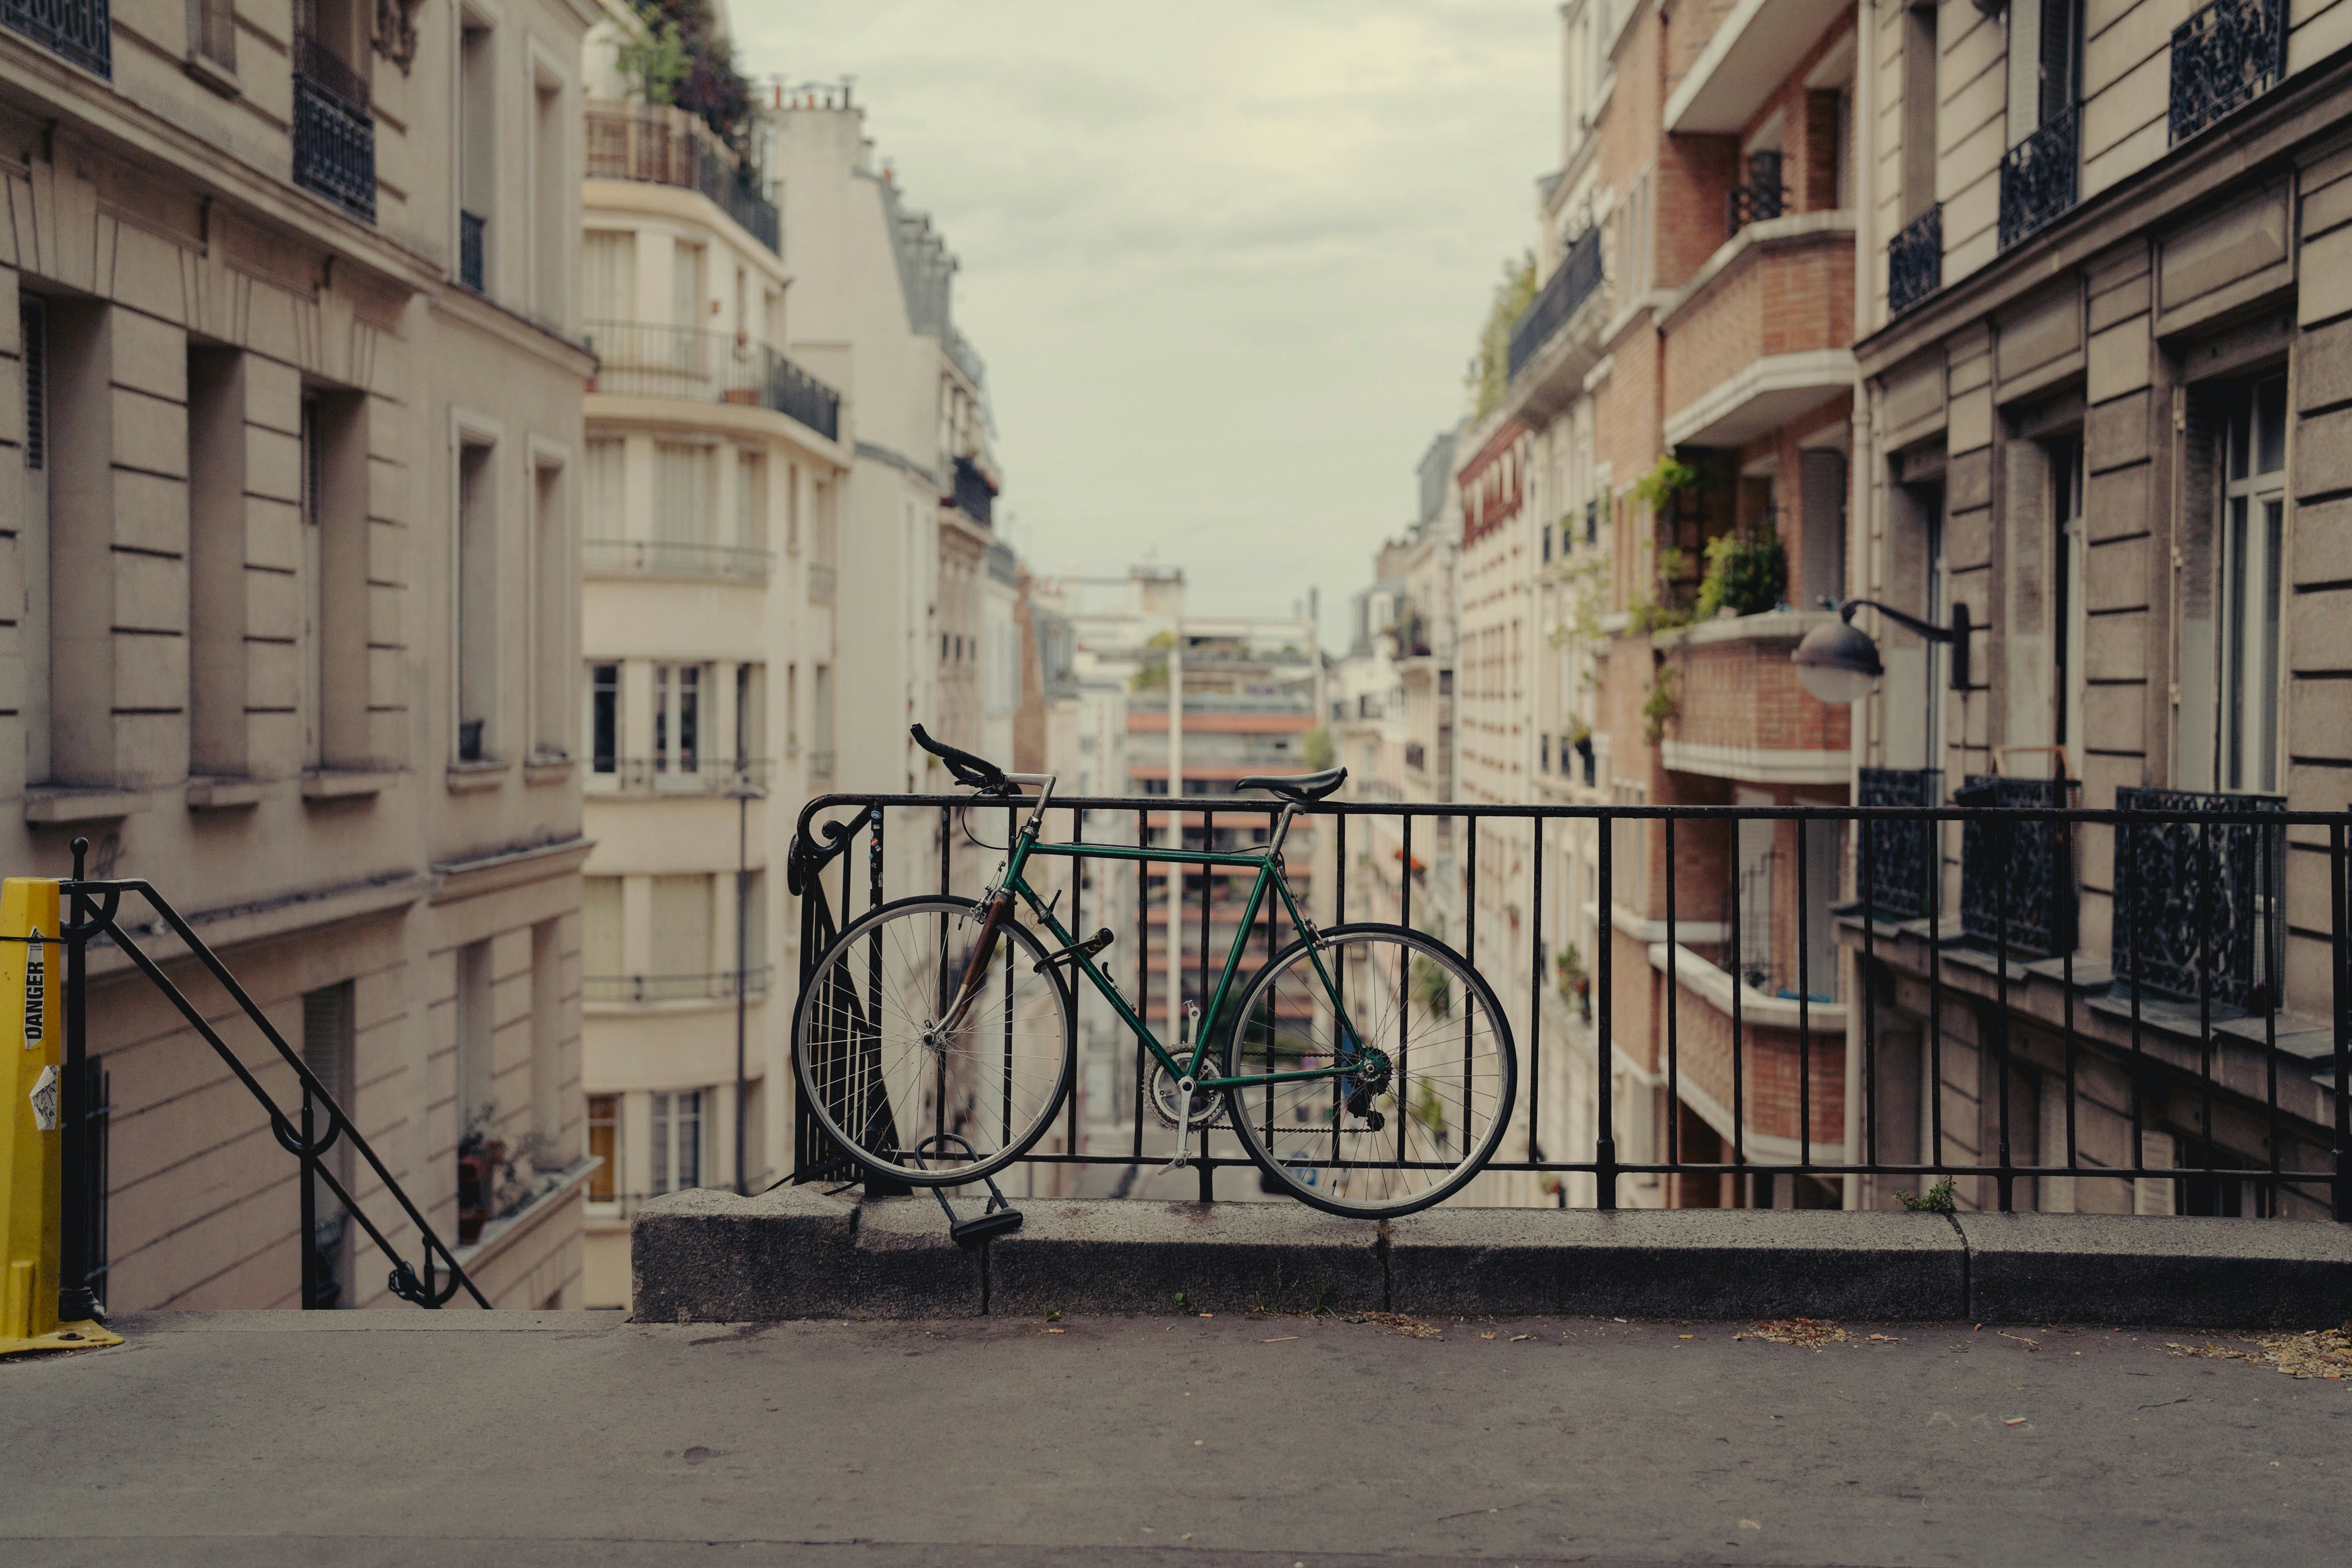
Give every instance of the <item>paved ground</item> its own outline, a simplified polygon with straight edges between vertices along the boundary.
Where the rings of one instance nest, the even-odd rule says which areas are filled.
[[[1437,1562],[1789,1564],[2342,1563],[2352,1533],[2352,1383],[2301,1381],[2242,1363],[2178,1357],[2149,1332],[1901,1326],[1821,1349],[1735,1338],[1736,1326],[1572,1321],[1444,1323],[1435,1338],[1378,1323],[1249,1317],[779,1325],[726,1329],[626,1325],[614,1314],[385,1313],[228,1314],[130,1319],[125,1348],[0,1366],[0,1562],[16,1568],[60,1563],[813,1564],[822,1568],[982,1563],[1272,1565]]]

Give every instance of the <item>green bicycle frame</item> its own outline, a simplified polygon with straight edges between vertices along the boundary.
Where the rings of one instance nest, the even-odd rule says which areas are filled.
[[[1023,874],[1032,855],[1184,865],[1253,867],[1258,871],[1214,990],[1199,1024],[1189,1060],[1181,1064],[1160,1041],[1120,991],[1086,953],[1072,957],[1120,1019],[1175,1080],[1192,1079],[1198,1089],[1229,1089],[1344,1077],[1356,1069],[1344,1065],[1236,1076],[1200,1077],[1200,1071],[1247,945],[1250,931],[1271,887],[1279,896],[1296,930],[1311,931],[1280,871],[1279,854],[1272,849],[1258,854],[1137,846],[1038,842],[1038,825],[1033,820],[1013,841],[1002,887],[1019,895],[1063,948],[1076,947],[1077,939],[1063,926]],[[1341,1039],[1360,1039],[1322,956],[1319,945],[1309,943],[1308,956],[1335,1012]],[[1181,948],[1171,926],[1170,985],[1178,985]]]

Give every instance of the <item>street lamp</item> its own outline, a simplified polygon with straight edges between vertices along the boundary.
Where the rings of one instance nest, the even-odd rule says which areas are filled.
[[[1970,617],[1966,602],[1953,604],[1949,627],[1940,627],[1874,601],[1851,599],[1837,606],[1839,621],[1809,632],[1790,655],[1801,684],[1817,701],[1834,706],[1848,705],[1868,695],[1885,672],[1874,640],[1851,624],[1855,610],[1868,606],[1927,640],[1951,646],[1949,686],[1960,691],[1969,687]]]

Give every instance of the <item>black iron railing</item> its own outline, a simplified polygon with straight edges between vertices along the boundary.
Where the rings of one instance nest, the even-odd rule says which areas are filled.
[[[1899,315],[1940,287],[1943,248],[1940,204],[1931,204],[1888,243],[1888,308],[1891,314]]]
[[[952,498],[956,507],[982,527],[991,527],[995,489],[970,456],[960,456],[953,460]]]
[[[376,201],[373,131],[367,80],[312,36],[299,31],[294,35],[293,116],[293,175],[297,183],[331,201],[353,215],[372,224],[375,221]]]
[[[2072,798],[2065,781],[1997,780],[1996,798],[2045,804],[1824,807],[1494,806],[1323,803],[1303,812],[1285,852],[1294,888],[1320,928],[1365,918],[1412,926],[1474,956],[1509,1009],[1523,1086],[1511,1133],[1466,1202],[1759,1206],[1839,1205],[1843,1181],[1868,1206],[1955,1177],[1961,1205],[2006,1209],[2044,1205],[2047,1177],[2123,1184],[2128,1205],[2160,1191],[2185,1210],[2239,1192],[2248,1214],[2352,1217],[2352,1080],[2351,813],[2084,810],[2045,803]],[[2216,993],[2231,961],[2215,946],[2177,972],[2201,1006],[2179,1006],[2130,982],[2179,943],[2134,920],[2129,854],[2103,951],[2074,949],[2071,870],[2084,840],[2178,841],[2234,827],[2252,834],[2257,852],[2175,857],[2197,908],[2252,911],[2281,880],[2274,859],[2292,827],[2308,873],[2294,937],[2311,944],[2293,1015],[2278,987],[2255,985],[2235,1009]],[[803,808],[786,872],[799,911],[802,988],[846,921],[898,895],[978,892],[1002,852],[975,856],[965,831],[1001,846],[1028,809],[959,796],[822,796]],[[1170,1197],[1148,1186],[1168,1151],[1147,1138],[1145,1054],[1129,1033],[1080,1011],[1085,1069],[1051,1135],[1017,1166],[1035,1192]],[[1100,862],[1060,896],[1059,917],[1077,930],[1114,921],[1119,945],[1106,967],[1154,1027],[1167,1008],[1166,865]],[[2023,890],[1978,901],[1990,937],[1952,941],[1932,894],[1923,929],[1822,904],[1903,880],[1876,862],[1958,825],[1971,877]],[[1167,799],[1056,799],[1045,826],[1048,839],[1153,847],[1168,842]],[[1182,993],[1206,995],[1234,918],[1225,877],[1186,875],[1180,915]],[[1278,805],[1230,797],[1187,801],[1187,847],[1256,842]],[[1546,1013],[1547,945],[1563,935],[1586,956],[1591,1024]],[[826,1136],[801,1084],[793,1162],[795,1180],[857,1180],[860,1172]],[[1769,830],[1780,897],[1739,898],[1742,831]],[[1229,1131],[1210,1135],[1196,1179],[1201,1198],[1251,1162]],[[1732,983],[1743,957],[1766,955],[1778,997]],[[1564,888],[1547,879],[1548,844],[1579,856]],[[1270,956],[1297,934],[1268,907],[1263,949]],[[1499,865],[1491,841],[1507,831],[1517,839]],[[1883,786],[1933,799],[1925,781]],[[1771,921],[1769,943],[1743,927]],[[1671,946],[1641,927],[1684,935]]]
[[[1962,832],[1961,934],[1969,940],[2019,959],[2038,959],[2074,950],[2078,899],[2077,837],[2068,821],[2055,817],[2018,818],[2008,814],[2018,810],[2061,810],[2079,803],[2080,781],[1970,775],[1955,799],[1967,806],[2000,809],[1969,818]]]
[[[111,70],[110,0],[0,0],[0,24],[80,68],[110,79]]]
[[[664,183],[701,192],[767,248],[781,254],[781,225],[777,208],[761,192],[758,177],[733,151],[720,144],[701,121],[682,111],[659,106],[596,103],[585,111],[586,170],[588,176]]]
[[[1507,373],[1514,376],[1549,341],[1603,282],[1600,229],[1589,228],[1570,245],[1551,277],[1512,327],[1507,347]]]
[[[2204,997],[2232,1009],[2261,1010],[2276,990],[2284,956],[2285,834],[2262,824],[2261,818],[2285,812],[2284,797],[2200,793],[2126,787],[2117,790],[2118,809],[2160,813],[2167,821],[2126,828],[2122,833],[2116,879],[2118,927],[2128,927],[2130,941],[2117,951],[2117,976],[2159,995],[2189,1001]],[[2239,814],[2237,821],[2204,821],[2216,813]]]
[[[2170,39],[2169,141],[2180,141],[2274,88],[2284,75],[2285,60],[2284,0],[2216,0],[2175,27]]]
[[[601,362],[589,390],[618,395],[677,398],[762,407],[785,414],[829,440],[838,440],[840,395],[770,346],[741,332],[729,333],[637,321],[590,320],[583,328]]]
[[[460,210],[459,281],[467,288],[477,293],[485,292],[485,247],[487,219],[482,215]]]
[[[661,1002],[733,999],[739,995],[751,998],[762,998],[769,992],[772,967],[762,966],[740,971],[589,976],[583,978],[583,999],[591,1003],[635,1005]]]
[[[1790,193],[1782,183],[1782,154],[1775,150],[1748,153],[1743,180],[1727,193],[1726,235],[1729,238],[1752,223],[1780,217],[1789,206]]]
[[[88,1038],[88,956],[92,944],[110,943],[128,958],[262,1107],[276,1142],[299,1162],[300,1300],[305,1307],[335,1305],[336,1288],[323,1271],[329,1260],[317,1242],[327,1229],[316,1209],[322,1190],[392,1264],[386,1288],[399,1299],[433,1310],[446,1305],[462,1289],[484,1309],[488,1301],[341,1105],[223,962],[160,893],[145,880],[83,878],[88,840],[73,841],[74,876],[60,883],[67,921],[57,940],[65,947],[65,1072],[60,1318],[73,1322],[100,1315],[109,1261],[107,1237],[109,1077]],[[219,1009],[198,1007],[140,944],[132,931],[159,936],[159,927],[178,940],[297,1080],[299,1105],[281,1106],[214,1021]],[[325,1156],[340,1143],[381,1182],[384,1194],[415,1229],[421,1273],[370,1215]],[[135,928],[124,922],[128,899],[141,900],[155,918]]]
[[[772,570],[773,552],[763,549],[672,540],[590,538],[582,540],[583,571],[593,575],[727,579],[744,580],[765,580]]]
[[[1861,829],[1866,841],[1859,851],[1858,889],[1864,903],[1880,917],[1902,920],[1925,918],[1939,891],[1935,823],[1920,820],[1872,821]],[[1859,769],[1857,800],[1864,807],[1927,808],[1942,804],[1942,775],[1939,769],[1900,769],[1867,767]]]
[[[586,787],[591,793],[635,795],[726,794],[766,789],[772,776],[773,761],[763,758],[682,757],[630,758],[598,756],[592,758]]]
[[[1998,235],[1999,246],[2006,251],[2075,205],[2078,192],[2080,105],[2070,105],[2003,155],[2000,173]]]

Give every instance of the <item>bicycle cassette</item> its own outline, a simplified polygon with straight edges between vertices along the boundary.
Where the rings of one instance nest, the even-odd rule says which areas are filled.
[[[1173,1130],[1179,1125],[1179,1102],[1183,1099],[1166,1067],[1154,1063],[1146,1086],[1146,1099],[1153,1113],[1163,1126]],[[1223,1092],[1196,1089],[1191,1095],[1187,1119],[1194,1130],[1204,1130],[1223,1124],[1227,1108],[1226,1097]]]

